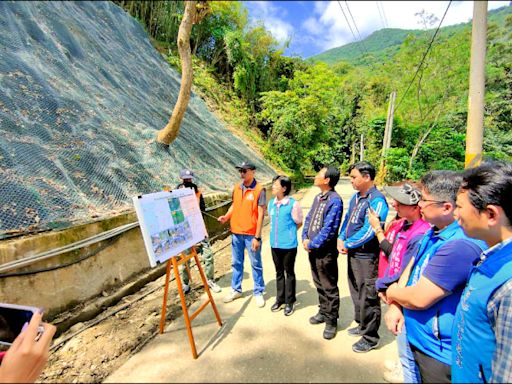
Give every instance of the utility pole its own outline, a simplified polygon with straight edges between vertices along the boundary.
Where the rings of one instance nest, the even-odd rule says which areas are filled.
[[[381,162],[379,169],[380,174],[378,178],[380,182],[383,182],[385,176],[385,172],[384,168],[385,164],[385,155],[391,144],[392,130],[393,126],[395,102],[396,96],[396,91],[394,91],[389,95],[389,100],[387,116],[383,141],[382,151]]]
[[[486,45],[487,23],[487,1],[473,1],[474,7],[472,25],[472,37],[468,105],[468,111],[466,139],[465,168],[477,167],[480,163],[482,158],[483,128],[484,108],[485,82],[485,67]]]
[[[386,151],[390,148],[391,144],[392,133],[394,118],[395,101],[396,97],[396,91],[393,91],[390,96],[390,102],[388,108],[388,113],[387,124],[388,128],[387,139],[385,143],[385,147],[384,151]]]

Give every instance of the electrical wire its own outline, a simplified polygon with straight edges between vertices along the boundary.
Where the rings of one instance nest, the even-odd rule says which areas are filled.
[[[361,52],[361,53],[364,57],[365,52],[363,51],[361,46],[357,43],[359,43],[357,38],[352,28],[348,19],[342,6],[340,1],[338,0],[337,2],[339,6],[348,25],[352,35],[354,38],[356,45]]]
[[[442,18],[435,32],[432,37],[428,47],[424,54],[418,67],[414,75],[405,92],[402,96],[400,100],[395,109],[395,113],[396,112],[403,101],[408,92],[410,88],[417,76],[427,56],[438,33],[452,2],[452,0],[450,0]]]
[[[381,11],[381,7],[382,3],[381,1],[376,1],[376,5],[379,13],[379,16],[383,25],[384,28],[387,28],[387,22],[385,18],[385,16],[383,12],[383,8]]]
[[[356,31],[358,35],[361,45],[366,53],[369,54],[363,42],[363,40],[356,23],[354,18],[350,10],[347,0],[345,0],[345,3],[350,16],[354,25]]]
[[[385,23],[386,27],[389,28],[389,24],[386,16],[384,8],[383,3],[382,1],[379,1],[381,8]]]

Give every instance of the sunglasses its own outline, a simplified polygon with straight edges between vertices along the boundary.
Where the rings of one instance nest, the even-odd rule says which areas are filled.
[[[247,169],[239,169],[239,171],[238,169],[239,173],[244,174],[247,172]]]

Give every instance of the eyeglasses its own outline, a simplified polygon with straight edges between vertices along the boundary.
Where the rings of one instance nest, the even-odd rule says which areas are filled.
[[[441,201],[426,199],[420,198],[419,201],[419,203],[430,203],[428,204],[422,204],[422,208],[424,208],[431,205],[436,204],[442,204],[447,202],[445,201]]]
[[[247,169],[239,169],[239,171],[238,169],[239,173],[244,174],[247,172]]]

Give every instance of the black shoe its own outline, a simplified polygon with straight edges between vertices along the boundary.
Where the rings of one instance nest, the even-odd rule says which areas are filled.
[[[347,332],[350,336],[357,337],[361,335],[361,330],[359,326],[357,326],[352,328],[351,328],[347,330]]]
[[[329,340],[334,338],[336,336],[337,330],[337,326],[326,323],[325,328],[323,334],[324,339],[325,339]]]
[[[375,349],[378,347],[379,343],[371,344],[367,341],[362,338],[352,346],[353,351],[359,353],[364,353],[368,352],[373,349]]]
[[[284,311],[284,315],[286,316],[290,316],[294,311],[294,305],[293,303],[291,304],[286,304]]]
[[[314,325],[324,323],[326,320],[324,316],[322,314],[318,313],[317,314],[311,317],[310,316],[309,322]]]
[[[276,312],[280,310],[282,307],[283,305],[284,304],[276,301],[272,306],[271,309],[272,312]]]

